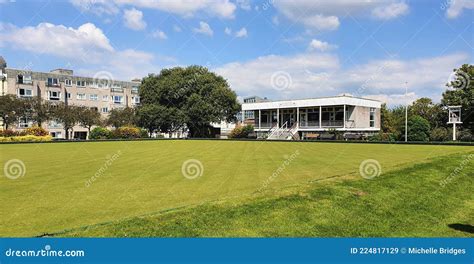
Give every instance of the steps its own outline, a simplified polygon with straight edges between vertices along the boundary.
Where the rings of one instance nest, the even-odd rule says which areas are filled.
[[[276,127],[276,126],[269,130],[269,134],[267,138],[267,140],[300,140],[299,136],[297,124],[295,123],[292,127],[288,128],[288,125],[286,121],[281,127]]]

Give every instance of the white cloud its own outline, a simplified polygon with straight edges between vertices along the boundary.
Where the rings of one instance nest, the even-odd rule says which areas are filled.
[[[389,20],[398,17],[402,15],[406,15],[408,13],[409,9],[408,5],[407,4],[403,2],[398,2],[400,3],[393,3],[387,6],[383,6],[377,7],[372,10],[373,17],[374,16],[379,19],[385,20]]]
[[[79,9],[80,11],[85,12],[90,12],[95,14],[99,16],[106,15],[114,15],[119,14],[120,10],[116,4],[112,1],[108,0],[71,0],[72,5]]]
[[[124,22],[125,26],[131,29],[136,30],[141,30],[145,29],[147,24],[146,23],[143,19],[143,13],[140,11],[134,8],[130,9],[124,10],[124,16],[123,14]]]
[[[174,25],[173,28],[174,31],[177,32],[181,32],[182,31],[181,27],[177,26],[179,25]]]
[[[384,12],[392,16],[391,18],[402,15],[408,10],[408,6],[404,3],[393,0],[367,1],[339,0],[323,1],[301,0],[288,1],[282,0],[275,0],[274,4],[276,9],[290,20],[301,24],[312,30],[334,30],[338,28],[340,24],[340,19],[338,18],[348,15],[362,17],[372,14],[374,16]]]
[[[0,24],[0,42],[3,46],[7,46],[12,49],[27,51],[35,54],[44,55],[49,55],[66,59],[68,61],[67,65],[76,71],[76,73],[88,76],[93,76],[98,71],[109,71],[117,80],[129,80],[135,77],[142,77],[151,72],[157,72],[161,69],[154,64],[155,56],[150,53],[131,49],[117,50],[112,47],[109,40],[102,30],[91,23],[87,23],[77,28],[67,27],[60,25],[56,25],[49,23],[41,23],[36,26],[30,26],[21,28],[8,24]],[[32,38],[25,42],[24,35]]]
[[[153,37],[158,39],[165,40],[168,38],[165,32],[162,31],[158,29],[156,30],[151,34],[152,36]]]
[[[195,0],[191,1],[187,0],[175,0],[171,1],[167,0],[157,0],[153,1],[145,0],[115,0],[121,4],[126,4],[133,5],[138,7],[155,9],[171,13],[180,15],[186,17],[191,17],[196,15],[196,13],[203,12],[210,15],[219,17],[224,18],[234,18],[234,13],[236,9],[236,5],[228,0]]]
[[[226,27],[224,31],[225,34],[230,35],[232,34],[232,30],[230,28]]]
[[[462,13],[463,9],[474,9],[474,1],[470,0],[452,0],[447,2],[449,5],[446,12],[446,16],[449,18],[456,18]]]
[[[193,28],[193,31],[197,33],[206,35],[211,36],[213,35],[213,31],[210,26],[206,22],[200,21],[199,24],[200,25],[199,28]]]
[[[316,39],[312,39],[312,40],[309,45],[308,49],[311,50],[327,51],[333,49],[337,47],[334,45],[332,45],[327,42],[321,41]]]
[[[250,0],[237,0],[236,2],[239,6],[239,7],[243,9],[243,10],[250,11],[252,7],[251,6]]]
[[[405,82],[408,82],[408,91],[418,96],[428,96],[435,99],[439,99],[439,95],[446,89],[445,85],[449,79],[452,69],[470,61],[470,54],[459,53],[436,57],[403,60],[393,59],[376,60],[364,64],[354,65],[348,68],[341,68],[338,57],[332,54],[307,52],[291,56],[280,56],[272,55],[261,57],[245,62],[236,62],[223,65],[214,70],[228,80],[232,88],[236,90],[239,95],[244,96],[257,95],[266,96],[272,99],[299,98],[331,96],[343,93],[349,93],[361,97],[369,96],[373,97],[384,98],[391,104],[396,104],[400,99],[396,96],[405,93]],[[286,72],[291,78],[291,85],[283,90],[272,89],[271,76],[276,72]]]
[[[235,33],[235,37],[240,38],[244,38],[248,36],[248,34],[246,28],[244,28],[246,27],[242,28],[238,31]]]
[[[394,106],[410,104],[414,102],[416,99],[420,97],[414,92],[410,92],[405,95],[406,94],[392,94],[388,95],[384,94],[374,95],[369,95],[363,96],[366,98],[378,100],[390,106]]]

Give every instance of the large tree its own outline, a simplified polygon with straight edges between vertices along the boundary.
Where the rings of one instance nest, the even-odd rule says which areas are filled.
[[[29,110],[28,113],[28,118],[29,118],[33,121],[40,127],[42,127],[42,124],[47,121],[51,119],[52,107],[51,103],[39,97],[32,97],[34,98],[23,99],[25,100],[25,104]]]
[[[147,105],[140,106],[137,110],[137,114],[138,124],[142,127],[146,128],[150,135],[156,131],[171,133],[180,129],[181,129],[184,123],[184,116],[183,112],[176,108],[170,107],[166,107],[161,105],[155,104],[145,104]]]
[[[88,133],[87,135],[89,138],[91,130],[92,126],[101,124],[101,116],[97,109],[95,108],[84,107],[80,107],[79,111],[78,120],[79,124],[83,127],[88,128]]]
[[[136,116],[134,108],[126,107],[124,108],[120,108],[111,110],[108,117],[107,124],[117,128],[128,125],[135,125],[136,123]]]
[[[462,127],[474,132],[474,65],[463,64],[459,69],[454,69],[454,77],[452,81],[447,84],[448,90],[443,93],[441,102],[445,106],[449,106],[458,105],[462,106]]]
[[[432,99],[426,97],[422,97],[413,102],[409,109],[409,116],[416,115],[420,116],[429,121],[432,128],[441,127],[445,127],[447,119],[447,113],[440,104],[434,104]]]
[[[4,129],[8,129],[11,125],[17,122],[20,117],[22,117],[23,105],[22,107],[23,102],[18,98],[14,95],[3,95],[5,96],[0,96],[0,118],[2,119],[3,123],[3,127]]]
[[[158,105],[168,109],[170,113],[176,113],[176,116],[170,116],[174,128],[184,126],[188,127],[191,137],[206,137],[210,136],[210,131],[211,123],[225,121],[235,121],[235,115],[241,110],[235,92],[231,90],[226,80],[205,68],[200,66],[190,66],[185,68],[179,67],[162,70],[159,75],[150,75],[144,78],[140,87],[140,96],[142,105]],[[164,130],[160,127],[161,132],[170,132]]]
[[[58,122],[62,124],[65,131],[66,137],[66,139],[69,139],[69,132],[79,121],[80,108],[76,106],[63,104],[64,103],[61,103],[56,105],[51,109],[53,109],[52,113],[52,117],[56,119]]]

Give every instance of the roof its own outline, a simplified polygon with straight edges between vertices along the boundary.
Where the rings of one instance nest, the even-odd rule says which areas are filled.
[[[299,99],[293,100],[286,100],[265,102],[253,103],[246,103],[242,104],[242,110],[253,110],[285,108],[305,107],[324,106],[344,105],[365,106],[363,107],[381,108],[382,102],[377,100],[356,97],[348,96],[343,95],[343,96],[324,97],[318,98]]]

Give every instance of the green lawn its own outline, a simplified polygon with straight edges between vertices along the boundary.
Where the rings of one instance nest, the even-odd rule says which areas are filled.
[[[456,223],[473,224],[473,178],[472,160],[445,189],[439,186],[439,181],[449,175],[469,152],[473,153],[473,147],[447,146],[353,144],[325,143],[209,141],[139,141],[0,145],[0,160],[3,165],[10,159],[21,159],[25,165],[27,174],[15,180],[0,176],[0,236],[34,236],[73,230],[63,235],[96,236],[327,236],[431,236],[461,236],[465,233],[446,228],[445,224]],[[382,174],[370,181],[359,177],[359,164],[366,159],[376,159],[382,167]],[[195,179],[186,179],[181,172],[182,163],[189,159],[199,160],[203,166],[203,175]],[[96,174],[96,180],[86,184]]]

